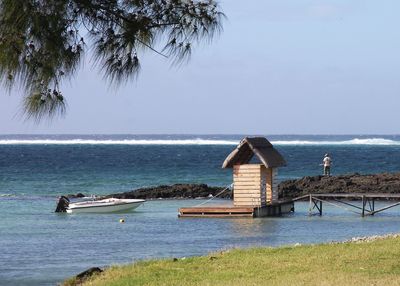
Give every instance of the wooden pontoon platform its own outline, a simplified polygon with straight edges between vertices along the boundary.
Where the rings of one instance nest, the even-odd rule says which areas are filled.
[[[291,201],[284,201],[266,205],[261,207],[241,206],[219,206],[197,207],[188,207],[180,208],[178,216],[181,217],[246,217],[250,218],[257,217],[273,216],[277,216],[294,211],[294,202],[290,200]]]
[[[179,209],[179,217],[227,217],[225,216],[234,217],[254,217],[254,208],[250,207],[232,207],[216,206],[214,207],[185,207]]]

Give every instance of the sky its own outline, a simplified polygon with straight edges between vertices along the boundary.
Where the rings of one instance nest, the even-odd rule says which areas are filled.
[[[275,134],[399,134],[400,78],[400,1],[347,0],[335,1],[291,0],[223,0],[220,5],[227,18],[224,22],[224,31],[210,44],[201,44],[195,47],[190,61],[181,67],[171,67],[170,63],[159,55],[148,53],[141,58],[142,69],[138,79],[128,82],[117,88],[109,85],[91,64],[89,54],[76,77],[62,87],[68,104],[66,117],[38,124],[22,119],[20,115],[23,92],[16,90],[9,93],[0,87],[0,134]]]

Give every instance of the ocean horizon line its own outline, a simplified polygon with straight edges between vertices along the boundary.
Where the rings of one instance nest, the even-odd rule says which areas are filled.
[[[133,138],[110,139],[100,138],[94,138],[90,139],[82,138],[67,138],[63,139],[45,138],[34,138],[26,139],[7,138],[3,139],[0,139],[0,145],[235,145],[239,144],[240,139],[206,138],[181,138],[177,139],[169,138],[160,139],[156,138],[137,139]],[[282,139],[275,139],[270,140],[272,144],[279,146],[280,145],[374,145],[381,146],[400,145],[400,139],[396,140],[379,137],[363,138],[356,137],[345,140],[309,140],[311,139],[303,140],[295,138],[286,140]]]
[[[400,136],[400,133],[81,133],[76,133],[0,133],[0,137],[11,136],[250,136],[302,136]]]

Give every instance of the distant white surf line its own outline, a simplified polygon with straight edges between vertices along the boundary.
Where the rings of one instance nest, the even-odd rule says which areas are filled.
[[[7,194],[1,194],[0,192],[0,198],[3,197],[14,197],[17,195],[13,194],[9,194],[5,193]]]
[[[135,139],[113,140],[115,139],[105,140],[79,139],[67,139],[63,140],[51,139],[40,139],[14,140],[4,139],[0,141],[0,145],[235,145],[239,144],[239,141],[232,140],[204,139],[184,139],[178,140],[168,139],[163,140],[155,139],[154,140],[148,139]],[[296,140],[281,140],[271,141],[271,143],[278,146],[281,145],[372,145],[385,146],[396,145],[400,145],[400,141],[396,141],[382,138],[367,138],[363,139],[355,138],[354,139],[342,141],[318,141]]]
[[[136,139],[114,140],[113,139],[107,140],[99,140],[77,139],[58,140],[52,139],[42,139],[20,140],[9,140],[0,140],[0,145],[237,145],[240,141],[219,140],[197,139],[168,140],[146,140]]]
[[[271,142],[272,144],[279,145],[372,145],[385,146],[396,145],[400,145],[400,141],[396,141],[388,139],[380,138],[367,138],[363,139],[355,138],[354,139],[341,141],[304,141],[300,140],[286,141],[275,141]]]

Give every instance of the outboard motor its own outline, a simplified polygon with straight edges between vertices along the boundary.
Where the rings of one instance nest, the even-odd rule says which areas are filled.
[[[60,212],[66,212],[67,209],[69,205],[69,201],[70,202],[68,198],[64,196],[61,196],[59,199],[55,212],[57,213]]]

